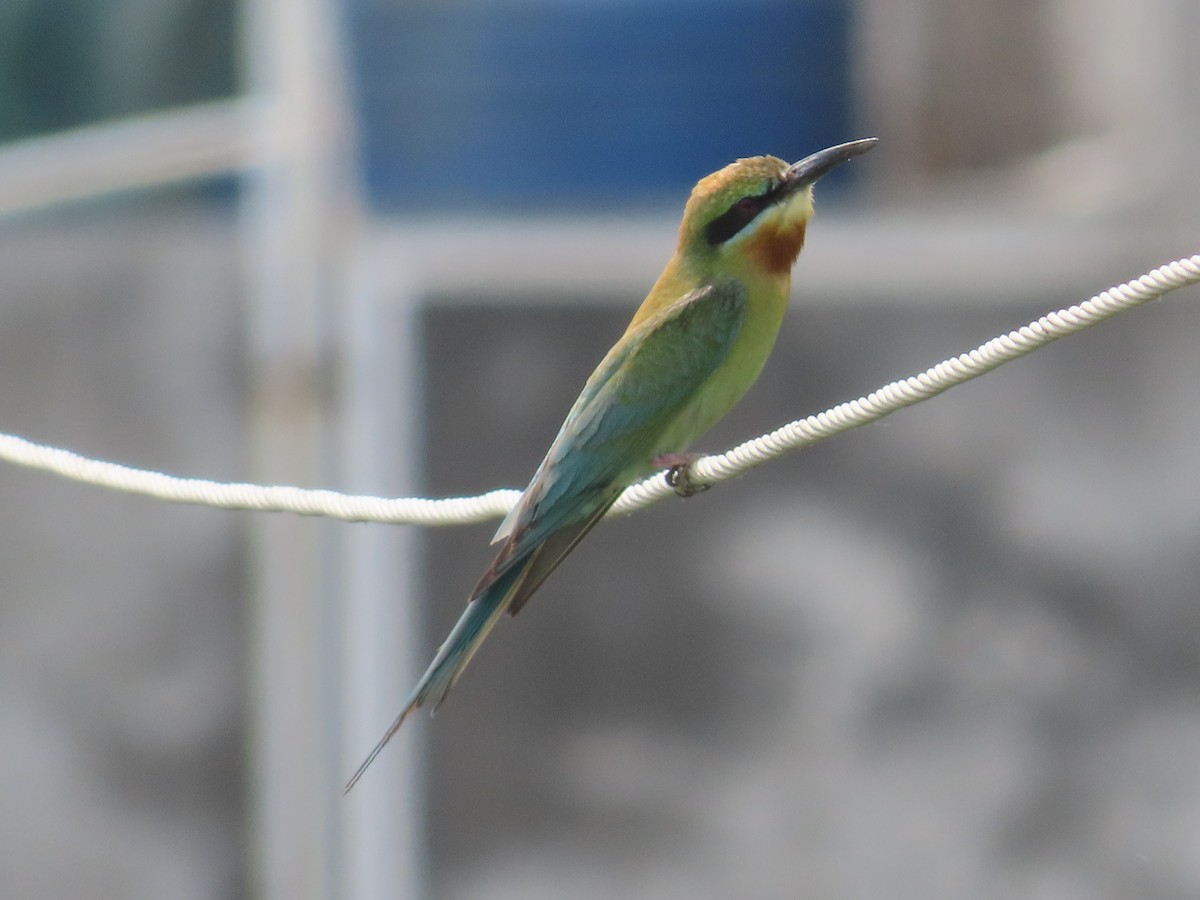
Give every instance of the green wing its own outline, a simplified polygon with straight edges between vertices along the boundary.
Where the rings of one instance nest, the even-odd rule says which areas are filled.
[[[519,580],[508,610],[514,614],[533,591],[601,517],[628,484],[649,471],[664,434],[708,378],[715,373],[727,357],[745,319],[746,291],[736,281],[724,281],[689,293],[627,335],[612,350],[589,379],[521,500],[497,533],[507,542],[476,590],[476,596],[515,564],[526,565],[527,571]]]

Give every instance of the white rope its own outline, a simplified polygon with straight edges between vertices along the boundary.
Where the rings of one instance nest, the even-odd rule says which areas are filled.
[[[336,491],[182,478],[84,457],[70,451],[37,444],[13,435],[0,435],[0,459],[60,475],[69,479],[128,493],[139,494],[167,501],[202,505],[218,508],[287,512],[346,520],[429,525],[447,525],[483,521],[503,515],[515,502],[521,492],[514,490],[496,490],[480,496],[434,500],[418,498],[387,498],[343,494]]]
[[[1050,314],[916,375],[887,385],[868,395],[791,423],[722,454],[700,458],[691,464],[688,480],[692,486],[705,486],[728,480],[777,457],[879,419],[899,409],[919,403],[1033,351],[1184,286],[1200,281],[1199,254],[1160,267],[1133,281],[1112,288],[1080,304]],[[287,512],[346,520],[425,525],[449,525],[483,521],[504,515],[520,495],[520,491],[500,489],[478,496],[440,499],[408,498],[392,499],[302,488],[187,479],[84,457],[66,450],[36,444],[17,436],[0,434],[0,459],[94,485],[169,501],[232,509]],[[622,515],[650,505],[675,493],[660,473],[626,489],[611,512]]]
[[[1200,281],[1200,253],[1161,266],[1133,281],[1109,289],[1080,304],[1053,312],[1019,329],[993,339],[971,351],[946,360],[920,374],[887,385],[858,400],[843,403],[820,414],[792,422],[768,434],[746,442],[725,453],[701,458],[692,463],[687,479],[692,486],[701,487],[728,480],[777,457],[877,420],[895,411],[913,405],[977,377],[1063,337],[1069,336],[1180,288]],[[653,504],[674,492],[663,477],[657,475],[627,489],[613,509],[613,513],[626,513]]]

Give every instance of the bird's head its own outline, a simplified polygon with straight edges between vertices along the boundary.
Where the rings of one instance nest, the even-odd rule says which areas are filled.
[[[803,245],[806,225],[812,214],[812,185],[823,175],[849,159],[868,151],[878,139],[866,138],[821,150],[791,165],[776,157],[764,156],[741,159],[698,181],[687,203],[680,229],[680,249],[686,257],[752,269],[775,276],[788,274]]]

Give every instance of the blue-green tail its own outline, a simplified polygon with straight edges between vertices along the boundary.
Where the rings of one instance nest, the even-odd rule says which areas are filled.
[[[401,726],[412,711],[430,703],[435,710],[446,697],[460,674],[469,662],[495,623],[508,607],[512,591],[525,571],[527,565],[515,565],[508,569],[469,601],[466,609],[435,655],[433,660],[408,698],[404,707],[387,731],[346,784],[343,794],[350,790]]]
[[[495,623],[506,611],[515,615],[586,533],[598,522],[620,493],[618,486],[598,495],[584,516],[564,524],[547,534],[539,534],[531,538],[528,526],[511,535],[472,593],[465,610],[388,730],[345,786],[345,791],[349,791],[400,727],[412,711],[431,702],[435,709],[443,701]]]

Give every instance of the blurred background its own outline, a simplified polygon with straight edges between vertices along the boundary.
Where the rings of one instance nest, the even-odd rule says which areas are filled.
[[[488,561],[493,524],[432,530],[170,506],[0,465],[0,896],[18,898],[784,898],[1191,898],[1200,895],[1200,416],[1195,287],[873,426],[817,446],[685,502],[673,501],[598,529],[517,620],[500,626],[438,716],[408,725],[346,799],[340,786],[386,727]],[[1197,248],[1200,7],[1188,0],[570,0],[7,0],[0,14],[0,430],[119,462],[199,477],[436,496],[524,486],[575,394],[670,254],[681,205],[695,180],[740,155],[799,157],[834,142],[878,134],[881,146],[822,183],[790,314],[761,382],[701,448],[712,451],[869,391]]]

